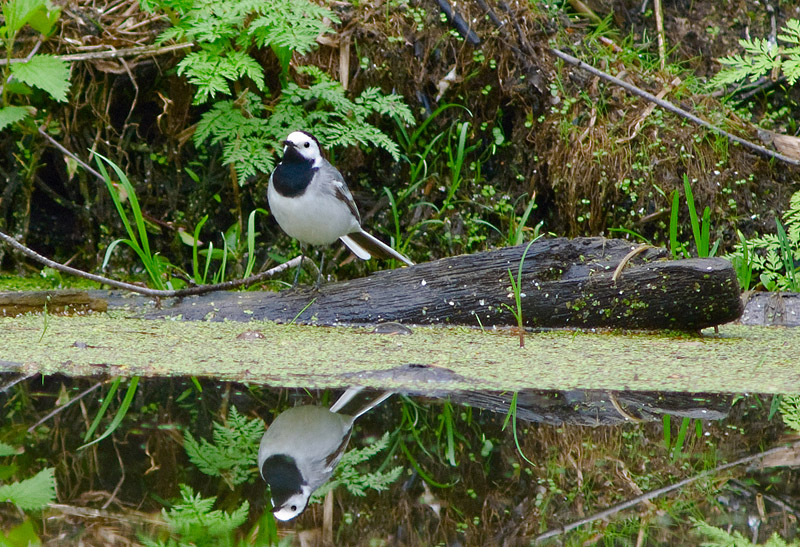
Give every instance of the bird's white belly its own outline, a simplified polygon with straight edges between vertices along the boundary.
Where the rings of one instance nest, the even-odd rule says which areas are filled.
[[[321,195],[309,188],[301,195],[290,198],[280,195],[270,183],[268,190],[268,200],[271,211],[280,226],[287,234],[303,243],[314,245],[328,245],[336,241],[339,237],[359,230],[360,226],[346,205],[332,195]]]

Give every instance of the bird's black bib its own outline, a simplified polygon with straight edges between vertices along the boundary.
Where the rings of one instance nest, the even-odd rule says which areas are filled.
[[[276,506],[282,506],[292,495],[302,492],[301,486],[306,484],[293,458],[283,454],[279,454],[268,457],[263,463],[261,471],[262,476],[270,487],[270,491],[273,501]]]
[[[313,162],[302,157],[293,147],[289,146],[286,151],[281,161],[276,167],[272,175],[272,180],[274,188],[281,196],[288,197],[296,197],[302,195],[305,191],[318,169],[313,167]]]

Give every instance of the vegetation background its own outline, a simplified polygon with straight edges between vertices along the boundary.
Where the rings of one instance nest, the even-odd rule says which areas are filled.
[[[656,13],[649,2],[546,3],[469,2],[443,11],[437,3],[389,1],[377,4],[339,3],[324,7],[299,0],[276,2],[134,1],[73,1],[57,6],[41,0],[18,0],[36,14],[15,33],[6,32],[0,167],[0,228],[49,257],[90,270],[98,268],[110,244],[126,232],[104,182],[61,150],[96,168],[91,152],[108,157],[130,177],[154,250],[177,271],[190,271],[195,244],[219,269],[224,254],[229,275],[242,275],[248,253],[244,242],[249,212],[266,206],[266,182],[286,134],[297,127],[315,131],[350,184],[368,228],[417,261],[522,242],[536,229],[564,236],[593,235],[626,236],[666,246],[673,191],[684,192],[683,176],[687,174],[698,210],[710,207],[711,238],[726,253],[744,238],[770,233],[800,181],[798,168],[764,158],[555,58],[548,49],[555,46],[748,140],[773,133],[792,136],[798,132],[798,89],[775,65],[753,83],[746,77],[734,85],[712,80],[723,56],[742,53],[741,38],[775,40],[799,10],[795,2],[764,3],[666,2],[663,6],[663,50],[659,51]],[[299,251],[267,214],[257,214],[254,225],[256,264],[260,269],[289,258]],[[120,247],[109,258],[113,268],[135,275],[143,270],[130,249]],[[383,264],[357,262],[337,269],[339,277],[360,275]],[[0,264],[5,271],[30,269],[2,246]],[[32,76],[11,59],[46,58]],[[679,240],[689,235],[689,212],[683,203],[679,215]],[[335,247],[340,262],[348,256]]]
[[[105,265],[118,275],[163,285],[235,277],[282,262],[299,252],[266,211],[266,182],[286,133],[301,127],[317,134],[354,191],[366,227],[417,261],[524,242],[542,231],[564,236],[615,235],[670,246],[674,253],[733,252],[741,280],[762,272],[742,287],[793,288],[800,254],[800,170],[758,155],[561,61],[550,53],[552,46],[678,105],[745,139],[772,146],[798,135],[798,1],[670,2],[628,1],[560,2],[336,2],[325,5],[299,0],[11,0],[3,2],[0,114],[0,229],[47,256],[90,271]],[[21,378],[4,387],[0,477],[3,481],[0,544],[81,541],[91,544],[249,544],[254,537],[278,539],[250,455],[266,412],[307,400],[306,393],[202,379],[131,379],[124,390],[120,379]],[[372,452],[388,451],[380,470],[389,474],[400,459],[405,473],[385,496],[367,495],[368,509],[353,510],[353,495],[341,502],[335,538],[342,544],[512,544],[641,493],[715,467],[732,453],[757,451],[779,440],[785,429],[778,409],[797,423],[798,398],[752,396],[723,402],[731,423],[688,418],[601,428],[519,424],[514,409],[505,417],[449,402],[434,406],[407,399],[383,406],[359,432],[377,442],[393,423],[389,444]],[[736,533],[750,530],[746,512],[730,509],[749,491],[796,497],[797,471],[784,467],[770,475],[751,473],[738,491],[728,487],[728,475],[713,475],[680,495],[578,530],[565,543],[700,543],[691,517],[721,525],[733,514]],[[62,278],[0,247],[0,270],[41,275],[59,286]],[[334,245],[338,278],[363,275],[383,263],[351,261]],[[794,538],[797,520],[785,518],[761,529]],[[320,509],[305,514],[299,527],[319,528]],[[698,523],[721,544],[731,543],[722,530]],[[718,77],[723,65],[737,77]],[[35,514],[58,496],[59,505]]]

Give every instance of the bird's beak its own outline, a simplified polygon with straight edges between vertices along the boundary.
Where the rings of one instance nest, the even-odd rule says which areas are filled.
[[[293,144],[291,141],[285,140],[281,142],[284,146],[285,147],[293,146]]]
[[[283,508],[280,506],[274,506],[273,508],[272,506],[271,512],[274,513],[278,512]]]

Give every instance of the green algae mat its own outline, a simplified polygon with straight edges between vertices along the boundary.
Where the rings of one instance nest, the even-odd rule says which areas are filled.
[[[0,371],[78,376],[207,376],[232,381],[313,388],[359,385],[383,389],[400,389],[419,393],[458,390],[584,389],[787,393],[800,391],[800,329],[723,325],[718,335],[709,329],[699,335],[557,331],[526,333],[524,349],[519,347],[519,336],[512,331],[485,331],[463,328],[414,327],[411,335],[374,334],[367,329],[314,327],[255,322],[191,322],[121,318],[112,314],[77,317],[31,315],[0,319]]]

